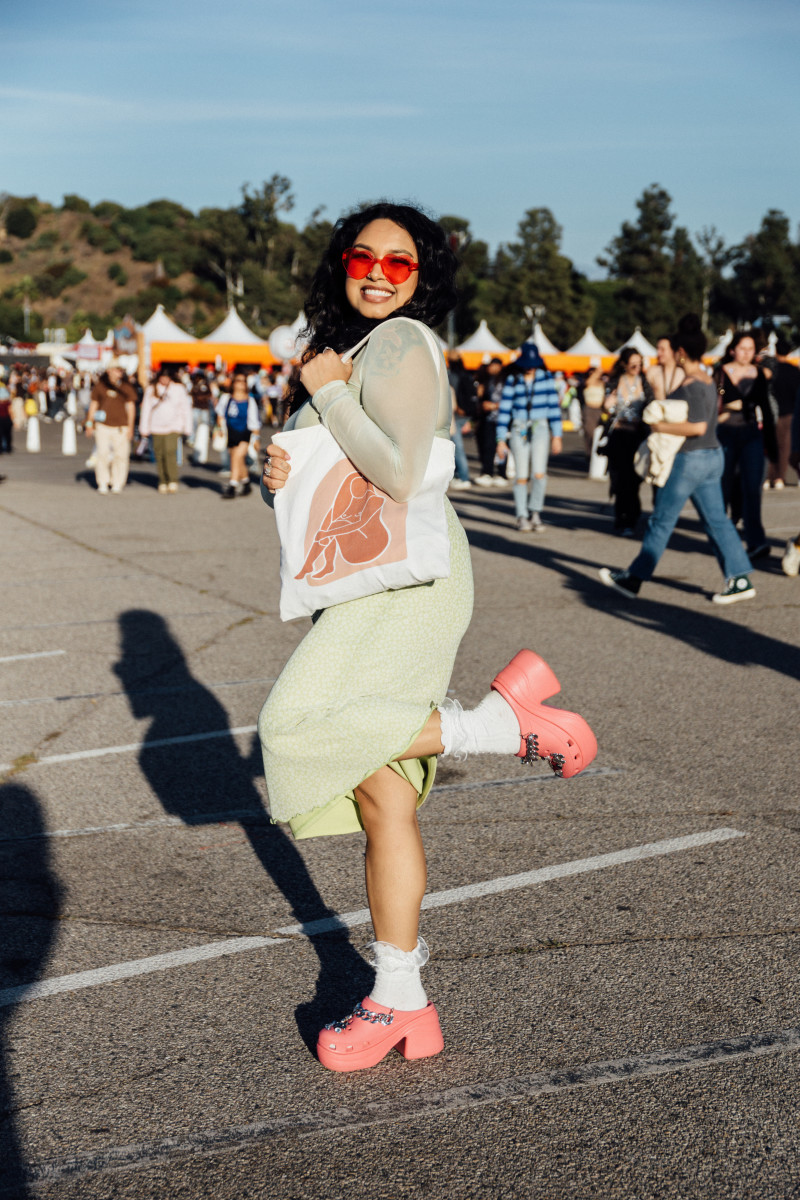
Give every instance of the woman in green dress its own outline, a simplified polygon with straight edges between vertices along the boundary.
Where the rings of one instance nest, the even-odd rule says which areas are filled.
[[[471,618],[473,598],[471,566],[466,536],[444,494],[450,541],[450,572],[446,579],[342,603],[317,615],[311,630],[290,657],[258,719],[272,818],[289,822],[296,838],[365,830],[366,889],[374,930],[375,987],[350,1016],[321,1031],[319,1060],[336,1071],[373,1066],[395,1045],[408,1059],[436,1054],[443,1045],[436,1008],[428,1001],[419,976],[429,952],[419,933],[420,907],[426,885],[426,864],[416,812],[433,785],[437,755],[496,752],[548,759],[556,772],[571,775],[589,764],[597,748],[592,733],[580,717],[541,704],[559,685],[543,661],[525,650],[497,677],[488,696],[470,713],[446,697],[457,648]],[[456,260],[439,225],[411,206],[381,203],[355,212],[337,222],[306,306],[310,335],[287,430],[323,423],[360,473],[399,503],[409,500],[421,485],[434,438],[450,438],[451,397],[444,361],[419,323],[436,327],[454,304]],[[261,491],[268,504],[285,483],[292,466],[284,449],[268,446]],[[368,334],[372,336],[353,362],[339,357]]]

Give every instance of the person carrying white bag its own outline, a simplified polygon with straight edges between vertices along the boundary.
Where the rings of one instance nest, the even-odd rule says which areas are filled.
[[[310,337],[286,429],[269,444],[262,477],[262,496],[274,506],[281,541],[283,617],[313,612],[315,623],[289,659],[262,709],[259,726],[271,816],[289,823],[296,838],[365,830],[367,894],[374,931],[375,984],[366,999],[321,1030],[316,1051],[323,1066],[344,1072],[374,1066],[395,1047],[407,1058],[431,1057],[444,1047],[438,1016],[421,983],[420,970],[429,956],[418,929],[427,871],[416,811],[432,788],[438,755],[515,754],[529,764],[544,758],[558,775],[576,775],[596,753],[595,737],[581,716],[540,703],[558,691],[558,682],[545,662],[525,649],[499,674],[478,709],[466,712],[446,696],[456,652],[473,610],[472,577],[468,542],[445,492],[452,470],[450,387],[441,353],[431,333],[455,302],[456,261],[441,227],[411,206],[379,203],[339,219],[305,305]]]

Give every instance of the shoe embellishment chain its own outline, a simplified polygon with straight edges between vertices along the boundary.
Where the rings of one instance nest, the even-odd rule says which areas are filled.
[[[538,736],[530,732],[526,737],[526,753],[522,760],[522,764],[531,765],[537,761],[540,756],[538,748]]]
[[[394,1009],[387,1014],[372,1012],[366,1009],[359,1003],[348,1017],[326,1024],[325,1029],[338,1033],[344,1032],[350,1025],[354,1018],[359,1018],[371,1024],[392,1025],[394,1018]]]
[[[531,765],[541,758],[546,758],[555,774],[563,778],[563,770],[566,760],[564,755],[556,753],[549,755],[541,755],[538,744],[538,735],[530,733],[525,737],[526,755],[520,760],[524,764]]]

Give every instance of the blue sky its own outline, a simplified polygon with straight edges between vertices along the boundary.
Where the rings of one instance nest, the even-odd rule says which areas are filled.
[[[645,187],[656,181],[670,191],[678,220],[693,232],[712,224],[731,242],[756,229],[768,207],[783,209],[795,227],[800,218],[800,164],[798,153],[800,6],[795,0],[439,0],[92,0],[1,0],[0,16],[0,190],[58,201],[68,192],[132,205],[165,196],[192,207],[236,204],[243,182],[258,183],[276,172],[291,178],[296,205],[289,218],[301,226],[318,204],[332,218],[359,201],[385,196],[415,199],[434,212],[468,217],[475,235],[494,245],[513,238],[525,209],[547,205],[564,229],[563,248],[580,268],[598,274],[594,263]]]

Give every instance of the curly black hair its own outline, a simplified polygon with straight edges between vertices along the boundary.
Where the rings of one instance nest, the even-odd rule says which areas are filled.
[[[342,353],[364,337],[369,331],[388,317],[375,319],[361,316],[354,311],[346,297],[345,288],[346,275],[342,261],[343,252],[356,242],[361,231],[373,220],[388,219],[406,230],[415,244],[419,265],[417,285],[409,301],[389,316],[407,316],[434,327],[440,324],[457,302],[455,279],[458,262],[442,227],[425,213],[414,206],[382,201],[354,210],[338,219],[333,229],[330,242],[312,281],[305,307],[308,324],[302,335],[309,339],[301,360],[305,362],[327,346]],[[299,380],[291,392],[291,411],[295,410],[308,396]]]

